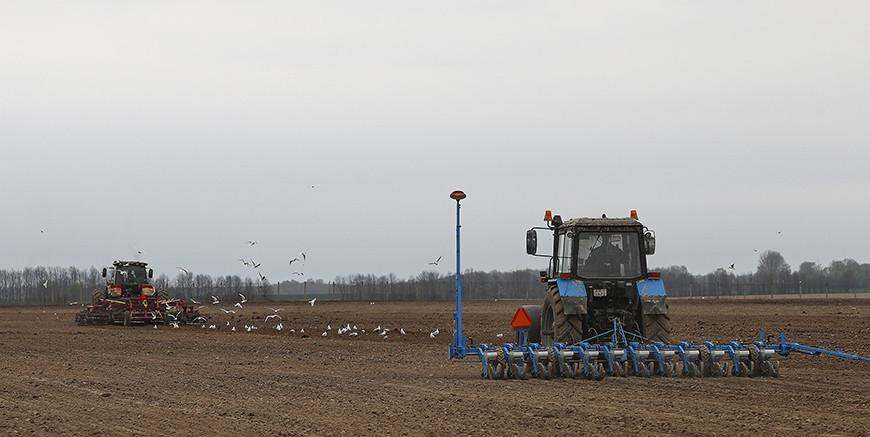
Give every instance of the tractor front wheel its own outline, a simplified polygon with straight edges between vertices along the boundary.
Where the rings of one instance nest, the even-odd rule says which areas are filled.
[[[548,346],[556,342],[572,344],[583,339],[583,321],[581,315],[567,315],[564,311],[564,306],[557,286],[554,285],[548,288],[541,311],[541,343]]]

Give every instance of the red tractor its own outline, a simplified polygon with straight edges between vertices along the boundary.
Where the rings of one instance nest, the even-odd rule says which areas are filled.
[[[102,269],[102,275],[106,280],[106,286],[93,292],[93,303],[76,315],[76,323],[81,324],[108,324],[121,323],[125,326],[136,324],[186,324],[204,320],[194,308],[187,305],[183,299],[171,299],[165,290],[156,290],[150,280],[153,276],[153,270],[146,267],[147,263],[139,261],[114,261],[112,267]]]

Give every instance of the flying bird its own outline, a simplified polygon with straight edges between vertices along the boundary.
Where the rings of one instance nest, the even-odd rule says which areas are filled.
[[[251,246],[253,246],[257,244],[257,241],[249,240],[246,242]]]
[[[281,308],[276,308],[278,309],[269,307],[267,308],[273,311],[273,313],[279,313],[277,312],[284,310]]]
[[[267,321],[273,318],[278,318],[276,319],[282,320],[281,316],[276,314],[271,314],[273,315],[267,315],[265,319],[265,321]]]
[[[400,334],[402,335],[406,335],[406,333],[404,329],[402,328],[400,328]]]
[[[261,281],[266,281],[266,276],[259,272],[258,273],[260,280]]]
[[[47,289],[48,285],[48,280],[45,280],[42,284],[43,287]]]
[[[442,258],[442,256],[440,256],[434,261],[427,264],[432,265],[438,266],[438,265]]]
[[[307,260],[307,256],[306,252],[300,252],[300,254],[302,257],[303,258],[303,262],[305,262]]]
[[[190,273],[190,271],[184,268],[180,267],[176,267],[181,273],[188,274]]]
[[[197,305],[201,303],[195,300],[196,299],[191,298],[190,300],[192,304],[196,304]]]
[[[69,303],[70,306],[75,305],[76,305],[80,302],[74,301],[70,302]]]
[[[294,272],[292,273],[293,275],[304,276],[304,273],[302,272]]]
[[[299,261],[298,257],[294,258],[289,260],[289,265],[293,266],[292,265],[292,263],[298,261]]]
[[[239,307],[237,308],[243,309],[242,303],[240,302],[238,302],[234,304],[234,307]]]
[[[328,335],[327,331],[324,331],[321,335],[322,337],[326,337]]]
[[[215,305],[220,304],[220,301],[218,297],[212,295],[211,297],[213,301],[212,304]]]
[[[237,259],[242,262],[244,266],[250,267],[250,263],[246,260],[242,258]]]
[[[220,309],[226,314],[234,314],[237,312],[234,310],[229,310],[222,308]]]
[[[241,297],[240,303],[242,303],[243,304],[247,302],[247,300],[245,296],[243,294],[239,293],[237,294]]]
[[[734,270],[735,268],[735,263],[731,263],[729,269]]]
[[[316,297],[311,300],[307,302],[313,307],[315,304],[317,299]]]
[[[261,263],[257,263],[252,259],[251,258],[250,263],[251,267],[256,269],[260,267]]]
[[[430,332],[430,338],[434,338],[440,334],[440,330],[436,328],[434,331]]]

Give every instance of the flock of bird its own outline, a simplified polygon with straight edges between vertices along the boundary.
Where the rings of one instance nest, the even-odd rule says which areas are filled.
[[[233,332],[242,331],[250,333],[261,328],[254,323],[259,318],[254,312],[246,320],[240,313],[248,302],[247,297],[242,293],[238,293],[238,300],[228,307],[219,296],[211,295],[211,306],[217,308],[231,318],[223,323],[218,323],[201,316],[190,322],[192,324],[199,324],[201,329],[226,330]],[[384,340],[389,339],[390,333],[394,332],[403,336],[409,333],[402,327],[390,329],[378,326],[372,330],[361,329],[356,324],[348,323],[336,329],[328,322],[320,336],[327,337],[333,333],[338,336],[356,337],[369,334],[379,335]],[[271,326],[262,325],[279,332],[286,331],[292,334],[298,331],[294,328],[286,327],[284,318],[280,313],[285,310],[281,308],[266,307],[271,313],[262,318],[263,324],[275,323]],[[167,314],[171,319],[168,324],[174,328],[179,328],[180,321],[176,315],[170,312],[173,308],[167,304]],[[197,310],[203,310],[210,307],[202,304],[195,299],[191,298],[190,303],[198,305]],[[429,338],[436,338],[441,332],[438,327],[428,332]],[[313,308],[317,302],[317,298],[315,297],[306,302]],[[308,336],[303,326],[298,332],[302,336]],[[156,312],[153,317],[156,321]],[[422,329],[419,333],[425,333]]]
[[[274,330],[278,332],[286,331],[291,334],[298,334],[304,337],[308,337],[312,334],[306,332],[304,327],[297,329],[285,325],[285,319],[280,313],[285,310],[281,308],[266,307],[271,313],[259,318],[255,313],[246,318],[242,316],[234,309],[228,309],[221,306],[221,300],[215,296],[211,296],[213,304],[226,314],[230,316],[230,320],[218,322],[201,317],[194,320],[191,324],[198,324],[201,329],[220,330],[232,332],[245,332],[250,333],[261,328]],[[335,336],[340,337],[345,336],[350,338],[368,335],[375,335],[384,340],[388,340],[391,334],[403,336],[410,334],[403,327],[393,328],[386,328],[379,325],[373,329],[368,330],[350,322],[335,327],[330,321],[326,326],[319,329],[309,327],[309,331],[320,332],[319,337]],[[418,329],[418,334],[427,335],[434,340],[441,332],[438,327],[433,330],[429,331]],[[247,301],[244,295],[239,294],[240,300],[233,305],[241,309]],[[317,298],[313,298],[307,302],[311,307],[315,306]],[[170,324],[174,328],[178,328],[178,324],[175,319]],[[256,325],[261,322],[261,326]]]

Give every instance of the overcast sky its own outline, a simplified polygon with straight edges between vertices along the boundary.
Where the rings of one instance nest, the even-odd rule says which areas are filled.
[[[697,274],[734,263],[740,273],[756,269],[757,250],[778,249],[795,268],[803,259],[825,263],[847,257],[870,262],[870,49],[870,9],[867,2],[738,1],[526,2],[464,0],[431,2],[248,2],[182,1],[1,2],[0,15],[0,268],[40,265],[100,266],[119,258],[135,258],[137,250],[161,272],[175,275],[175,265],[210,274],[250,274],[236,259],[253,257],[272,280],[291,278],[287,260],[303,250],[310,252],[305,274],[326,279],[355,272],[416,274],[441,255],[440,272],[453,272],[453,188],[469,194],[463,205],[463,267],[481,269],[540,268],[542,260],[524,255],[524,230],[541,222],[545,208],[564,216],[626,216],[633,207],[658,236],[658,252],[649,262],[654,265],[684,265]]]

